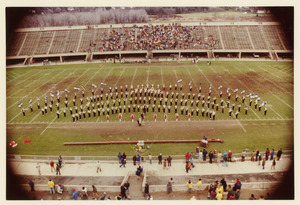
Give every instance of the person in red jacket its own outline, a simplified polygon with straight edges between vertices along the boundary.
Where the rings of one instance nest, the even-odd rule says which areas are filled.
[[[228,161],[231,162],[232,154],[231,150],[229,150],[228,155]]]
[[[188,151],[185,155],[186,161],[187,164],[189,161],[190,155]]]

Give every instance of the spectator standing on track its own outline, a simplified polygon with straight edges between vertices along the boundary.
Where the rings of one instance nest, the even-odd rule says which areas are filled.
[[[227,200],[229,200],[229,199],[233,194],[234,196],[233,192],[233,188],[230,186],[232,185],[228,185],[228,189]]]
[[[167,193],[171,193],[172,191],[172,187],[174,183],[173,178],[170,178],[169,182],[168,180],[167,189]]]
[[[198,158],[200,162],[203,160],[203,153],[201,149],[199,152],[199,158]]]
[[[259,150],[256,150],[256,156],[255,161],[258,161],[259,154]]]
[[[60,169],[61,167],[57,162],[56,164],[56,175],[61,175]]]
[[[126,166],[125,167],[126,161],[126,159],[122,158],[121,161],[120,169],[123,165],[124,169]]]
[[[135,154],[133,157],[133,165],[136,166],[137,156]]]
[[[227,190],[227,183],[223,177],[222,180],[219,182],[222,184],[224,192],[228,191]]]
[[[275,171],[275,166],[276,164],[275,157],[272,162],[271,169],[271,170],[274,169]]]
[[[37,163],[36,168],[39,176],[40,174],[41,176],[41,167],[39,163]]]
[[[29,183],[29,184],[31,191],[34,191],[34,183],[30,178]]]
[[[203,161],[206,161],[206,158],[207,152],[205,148],[203,151]]]
[[[265,168],[266,158],[264,157],[262,161],[262,168],[264,169]]]
[[[209,163],[212,164],[213,154],[213,152],[211,150],[209,153]]]
[[[50,189],[50,194],[55,194],[55,187],[54,189],[55,185],[54,183],[50,178],[48,182],[48,186]]]
[[[50,162],[51,172],[55,171],[54,165],[54,161],[51,160]]]
[[[261,163],[261,159],[262,160],[261,154],[259,154],[258,157],[258,165],[262,164]]]
[[[270,154],[270,160],[274,160],[273,159],[275,153],[275,150],[273,148]]]
[[[121,194],[122,200],[127,198],[126,193],[126,186],[125,188],[124,184],[122,184],[121,189]]]
[[[189,161],[190,155],[188,151],[185,155],[186,161],[187,164]]]
[[[160,153],[158,157],[158,161],[159,159],[158,164],[162,164],[162,154]]]
[[[266,162],[269,158],[270,152],[270,151],[268,147],[265,153]]]
[[[137,157],[137,161],[139,166],[140,166],[141,158],[140,154],[138,154]]]
[[[229,150],[228,155],[228,162],[232,162],[232,154],[231,150]]]
[[[282,152],[283,154],[281,147],[277,153],[277,160],[278,162],[281,158]]]
[[[61,169],[62,167],[63,160],[60,154],[58,158],[58,163],[60,167]]]
[[[100,161],[97,161],[96,168],[97,168],[96,170],[97,174],[99,170],[101,172],[102,171]]]
[[[118,155],[119,163],[120,165],[121,163],[122,155],[120,151]]]
[[[217,165],[219,165],[222,155],[223,154],[219,151],[217,155]]]
[[[251,160],[253,163],[255,155],[255,151],[253,150],[251,154]]]
[[[166,169],[167,167],[167,159],[165,159],[163,165],[163,169]]]
[[[221,166],[225,166],[228,167],[228,165],[227,161],[228,157],[226,150],[225,150],[223,154],[223,165]]]
[[[167,159],[168,165],[168,167],[171,166],[172,157],[169,155]]]
[[[150,164],[152,164],[152,156],[150,152],[149,157]]]

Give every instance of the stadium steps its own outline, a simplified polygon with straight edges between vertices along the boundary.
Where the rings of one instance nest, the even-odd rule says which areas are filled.
[[[143,192],[144,190],[142,189],[143,177],[141,176],[129,176],[128,180],[130,184],[129,190],[130,192],[130,198],[134,200],[143,200],[146,198],[143,196]]]

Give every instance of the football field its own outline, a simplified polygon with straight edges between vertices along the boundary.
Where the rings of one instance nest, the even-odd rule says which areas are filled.
[[[119,152],[125,152],[130,155],[136,153],[134,144],[112,145],[93,145],[65,146],[63,142],[85,142],[143,140],[184,140],[201,139],[204,135],[211,139],[223,139],[224,143],[210,143],[208,150],[224,151],[230,149],[234,152],[250,151],[258,149],[263,151],[267,148],[276,149],[293,150],[294,132],[294,67],[293,62],[258,61],[213,61],[211,65],[207,65],[205,60],[194,64],[187,62],[169,62],[149,64],[122,64],[104,63],[68,64],[14,68],[6,68],[6,100],[7,154],[41,155],[104,156],[115,155]],[[174,144],[149,144],[150,149],[142,155],[151,155],[164,154],[180,155],[193,150],[200,144],[195,143],[178,143]],[[138,126],[136,121],[140,118],[143,105],[148,105],[148,110],[145,117],[145,126]],[[74,122],[70,111],[72,107],[72,114],[76,113],[76,108],[80,111],[80,105],[86,114]],[[37,106],[38,102],[43,109],[47,101],[47,113],[42,113]],[[177,105],[178,121],[176,121],[175,109],[176,93],[178,93]],[[60,97],[59,110],[59,119],[57,113],[57,99],[58,93]],[[17,147],[13,148],[8,145],[11,140],[18,143]],[[154,96],[158,91],[163,92],[162,96]],[[51,97],[53,100],[53,108],[50,112]],[[77,97],[74,106],[73,101],[75,92]],[[129,86],[126,97],[125,85]],[[215,112],[215,121],[210,115]],[[154,98],[156,98],[155,107],[153,111]],[[109,123],[105,117],[109,113]],[[67,117],[62,114],[65,108]],[[135,122],[130,119],[133,113]],[[192,114],[189,121],[187,113]],[[66,94],[68,107],[65,106]],[[93,89],[95,98],[91,98]],[[165,112],[168,117],[165,123]],[[112,96],[108,87],[112,88]],[[228,100],[228,92],[232,96]],[[249,111],[245,115],[245,107]],[[87,116],[90,108],[91,116]],[[122,116],[121,122],[119,118],[120,112]],[[222,112],[221,99],[224,107]],[[236,113],[240,106],[237,119]],[[163,109],[164,103],[166,106],[164,113]],[[205,111],[202,117],[202,107]],[[82,96],[83,104],[79,101]],[[21,109],[25,110],[24,117]],[[153,114],[157,115],[156,122]],[[23,142],[31,139],[30,143]],[[175,84],[179,85],[175,91]],[[136,107],[135,112],[133,108],[134,103]],[[93,105],[96,112],[93,114]],[[133,93],[131,97],[131,84]],[[33,112],[29,109],[31,104]],[[241,102],[244,95],[245,101]],[[118,95],[115,91],[116,86]],[[197,107],[199,111],[197,116]]]

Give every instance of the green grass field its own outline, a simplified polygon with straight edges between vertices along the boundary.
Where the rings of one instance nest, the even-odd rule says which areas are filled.
[[[101,64],[97,63],[42,66],[18,68],[7,68],[6,73],[6,92],[7,154],[54,155],[72,155],[79,156],[116,155],[119,151],[131,154],[135,152],[134,145],[115,145],[63,146],[64,142],[118,141],[129,140],[201,139],[204,134],[209,138],[217,138],[224,139],[225,143],[210,143],[209,148],[219,150],[230,149],[234,152],[241,152],[245,147],[250,151],[254,149],[264,150],[268,147],[278,149],[292,150],[294,134],[294,84],[293,79],[294,71],[292,62],[247,62],[213,61],[211,66],[207,66],[205,60],[197,64],[192,64],[187,62],[175,63],[135,64]],[[109,91],[109,87],[118,87],[133,84],[134,88],[138,85],[154,84],[154,89],[165,84],[169,93],[173,92],[178,79],[182,79],[183,91],[186,100],[188,92],[198,94],[198,89],[201,81],[202,93],[206,103],[210,84],[212,85],[211,98],[215,97],[219,107],[215,121],[201,115],[201,107],[202,96],[198,106],[200,110],[199,116],[196,116],[196,105],[190,106],[192,101],[188,100],[187,105],[190,113],[192,106],[195,110],[190,122],[185,114],[180,115],[180,103],[178,102],[179,122],[175,122],[174,99],[171,111],[168,115],[168,122],[164,122],[164,115],[162,111],[158,112],[156,106],[157,122],[154,122],[151,104],[146,117],[146,126],[138,127],[136,121],[141,114],[135,111],[135,122],[131,123],[132,106],[130,112],[123,113],[121,122],[119,122],[118,114],[110,114],[110,122],[107,123],[104,115],[79,120],[73,124],[69,109],[65,118],[61,112],[59,120],[56,115],[56,91],[70,90],[68,106],[73,108],[74,86],[85,87],[85,97],[91,97],[92,84],[96,84],[95,95],[100,95],[100,88],[104,88],[104,93]],[[181,143],[183,144],[151,144],[150,152],[154,155],[159,153],[168,154],[182,154],[188,151],[194,151],[198,144]],[[219,85],[222,85],[223,98],[226,104],[227,98],[226,89],[230,88],[231,95],[230,107],[234,102],[236,106],[231,117],[227,114],[229,109],[225,106],[223,115],[221,111],[219,92]],[[48,98],[48,106],[50,102],[49,91],[55,94],[54,99],[53,112],[42,115],[41,111],[37,109],[37,96],[41,106],[44,106],[44,93]],[[266,100],[267,104],[260,111],[254,108],[254,99],[251,108],[249,104],[248,93],[260,95],[259,105]],[[65,91],[60,94],[60,111],[64,110]],[[25,118],[17,105],[23,101],[23,108],[27,109]],[[77,92],[76,106],[80,107],[81,90]],[[237,105],[241,105],[241,111],[236,121],[234,114],[237,109]],[[238,89],[239,101],[235,102],[233,90]],[[18,143],[18,147],[12,148],[7,144],[13,140]],[[32,99],[33,113],[29,109],[29,99]],[[243,114],[245,106],[249,108],[248,115]],[[84,97],[83,110],[87,111],[85,98]],[[262,113],[266,106],[268,110],[266,116]],[[241,103],[242,95],[246,97],[245,103]],[[189,91],[189,81],[193,88],[192,92]],[[100,86],[100,82],[105,82],[107,86]],[[126,100],[126,106],[129,105],[129,96]],[[22,141],[30,139],[30,144]],[[169,89],[169,85],[173,85],[171,92]],[[244,94],[239,94],[242,90],[246,90]],[[169,106],[171,97],[167,99]],[[159,97],[155,105],[159,105]],[[179,102],[181,98],[181,91],[179,95]],[[109,106],[113,105],[110,99]]]

